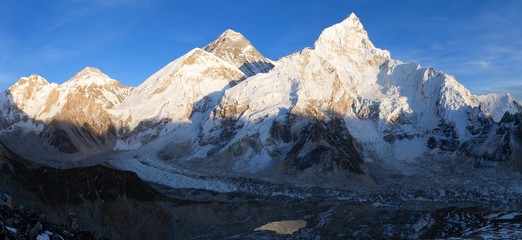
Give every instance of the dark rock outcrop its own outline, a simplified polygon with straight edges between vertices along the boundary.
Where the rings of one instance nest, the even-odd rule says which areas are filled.
[[[284,156],[283,162],[291,169],[302,171],[312,167],[317,167],[320,172],[327,173],[338,171],[345,171],[360,174],[365,174],[363,167],[363,161],[360,152],[360,148],[354,140],[347,128],[343,119],[332,114],[328,120],[290,114],[287,119],[286,123],[274,121],[271,128],[271,133],[274,140],[293,144],[290,149]],[[299,129],[293,128],[294,125],[301,126]]]
[[[449,152],[453,152],[457,150],[460,146],[459,135],[455,127],[455,123],[441,120],[436,128],[433,129],[430,137],[427,144],[429,148],[433,149],[437,148],[442,151]]]
[[[96,238],[93,233],[78,228],[75,224],[75,216],[71,216],[70,221],[66,222],[58,223],[53,222],[48,219],[41,213],[28,209],[15,209],[0,205],[0,239],[10,240],[13,239],[57,239],[78,240],[105,239],[104,237]]]

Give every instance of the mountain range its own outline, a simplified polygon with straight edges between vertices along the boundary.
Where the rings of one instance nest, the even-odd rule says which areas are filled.
[[[324,30],[313,46],[274,61],[266,58],[240,33],[228,30],[203,48],[196,48],[166,65],[136,87],[127,87],[95,68],[87,67],[63,84],[50,83],[39,75],[23,77],[0,96],[0,139],[6,147],[27,159],[52,166],[65,168],[103,163],[119,169],[134,171],[146,181],[175,188],[195,188],[221,192],[246,191],[257,181],[300,186],[347,187],[347,182],[378,186],[382,174],[408,176],[424,174],[427,168],[436,175],[456,166],[479,173],[482,168],[497,168],[510,173],[522,170],[522,106],[511,94],[475,96],[453,76],[416,63],[405,63],[392,59],[389,52],[375,47],[357,16],[352,13],[347,19]]]

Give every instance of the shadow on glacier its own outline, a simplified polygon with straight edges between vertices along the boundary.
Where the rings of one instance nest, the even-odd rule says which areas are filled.
[[[283,219],[304,218],[303,206],[309,212],[317,212],[311,203],[303,203],[298,206],[280,201],[239,201],[211,200],[220,198],[215,194],[203,201],[197,201],[167,197],[141,180],[135,173],[114,169],[100,165],[77,168],[63,169],[35,165],[8,149],[0,141],[0,190],[12,196],[15,202],[16,211],[38,211],[40,222],[44,215],[44,231],[47,222],[64,223],[63,228],[74,234],[79,230],[86,230],[94,233],[96,239],[103,237],[111,239],[161,239],[214,238],[219,239],[241,233],[249,232],[265,223]],[[196,191],[196,193],[188,191],[183,194],[205,195],[205,191]],[[54,236],[66,234],[62,232],[55,232]],[[71,219],[77,219],[75,224]]]

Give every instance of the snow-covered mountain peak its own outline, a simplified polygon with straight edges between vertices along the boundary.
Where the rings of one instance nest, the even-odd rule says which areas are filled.
[[[359,19],[353,12],[350,16],[343,21],[325,29],[314,44],[314,48],[328,58],[331,58],[337,56],[344,57],[348,57],[358,62],[368,62],[379,65],[390,59],[390,52],[376,48],[370,40],[367,33]]]
[[[52,89],[56,87],[56,84],[50,84],[46,79],[36,74],[34,74],[28,77],[23,77],[16,83],[10,87],[7,91],[13,98],[20,108],[24,107],[29,100],[29,99],[38,98],[37,96],[39,93],[47,91],[48,89]],[[39,108],[36,105],[35,108]]]
[[[374,48],[373,44],[369,40],[368,35],[362,24],[359,19],[353,12],[350,16],[341,22],[327,28],[323,30],[323,31],[318,39],[315,43],[316,48],[322,45],[336,45],[357,44],[352,47]]]
[[[140,95],[140,92],[148,91],[151,89],[156,89],[161,85],[163,90],[175,86],[171,86],[171,79],[182,79],[189,82],[191,79],[195,79],[195,76],[204,73],[208,76],[220,73],[218,70],[220,69],[227,72],[240,72],[237,68],[230,63],[223,60],[214,55],[199,48],[194,48],[186,54],[171,62],[144,81],[137,89],[135,95]],[[239,80],[240,76],[238,77],[236,73],[234,78],[230,78],[228,81]]]
[[[96,85],[101,86],[109,84],[114,84],[118,83],[117,81],[112,79],[108,76],[98,69],[93,67],[86,67],[62,85],[67,87],[78,86],[85,86]]]
[[[99,74],[103,74],[101,70],[97,68],[88,66],[86,67],[79,72],[80,73],[86,73]]]
[[[49,83],[46,79],[36,74],[32,74],[31,76],[27,77],[23,77],[19,79],[19,81],[9,88],[9,91],[12,91],[18,88],[32,87],[48,85]]]
[[[522,106],[514,96],[508,93],[506,94],[495,94],[490,94],[478,96],[480,102],[480,106],[482,110],[492,117],[494,121],[499,122],[502,118],[506,111],[512,114],[522,111]]]
[[[226,29],[220,36],[220,38],[227,38],[233,40],[242,41],[246,40],[246,39],[242,34],[231,29]]]
[[[219,50],[223,50],[223,48],[234,48],[243,50],[244,48],[252,46],[250,42],[240,33],[230,29],[227,29],[215,40],[204,47],[205,50],[212,53],[216,54]],[[223,52],[218,52],[221,53]]]
[[[347,18],[340,23],[340,24],[345,26],[346,27],[354,28],[362,30],[364,30],[364,28],[360,20],[356,15],[356,14],[352,12]]]
[[[241,33],[228,29],[221,34],[218,38],[204,47],[204,50],[239,68],[247,76],[251,76],[263,72],[268,72],[273,66],[272,62],[261,54],[252,44],[251,42],[244,37]]]
[[[188,119],[195,110],[196,107],[207,110],[213,102],[217,102],[223,90],[233,81],[239,80],[245,76],[238,68],[210,53],[198,48],[196,48],[179,58],[171,62],[148,78],[144,83],[137,87],[133,93],[121,104],[116,107],[113,113],[123,119],[122,126],[133,129],[140,124],[144,124],[167,119],[174,121],[183,121]],[[202,104],[198,104],[198,102],[206,102]]]
[[[64,94],[81,94],[85,97],[93,100],[97,103],[108,109],[109,109],[120,103],[129,95],[133,88],[131,88],[124,86],[118,81],[111,78],[98,69],[91,67],[86,67],[66,82],[60,85],[60,91]]]

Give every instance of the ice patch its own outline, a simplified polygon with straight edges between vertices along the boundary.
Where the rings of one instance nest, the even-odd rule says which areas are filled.
[[[256,231],[272,231],[278,234],[290,234],[290,235],[307,226],[307,222],[303,220],[288,220],[284,221],[276,221],[268,223],[262,226],[255,229],[253,230]]]
[[[518,216],[521,215],[522,215],[521,213],[517,212],[514,212],[510,213],[503,215],[497,218],[500,219],[505,220],[509,220],[513,219]]]
[[[37,240],[50,240],[49,235],[45,234],[41,234],[37,236],[36,239]]]

